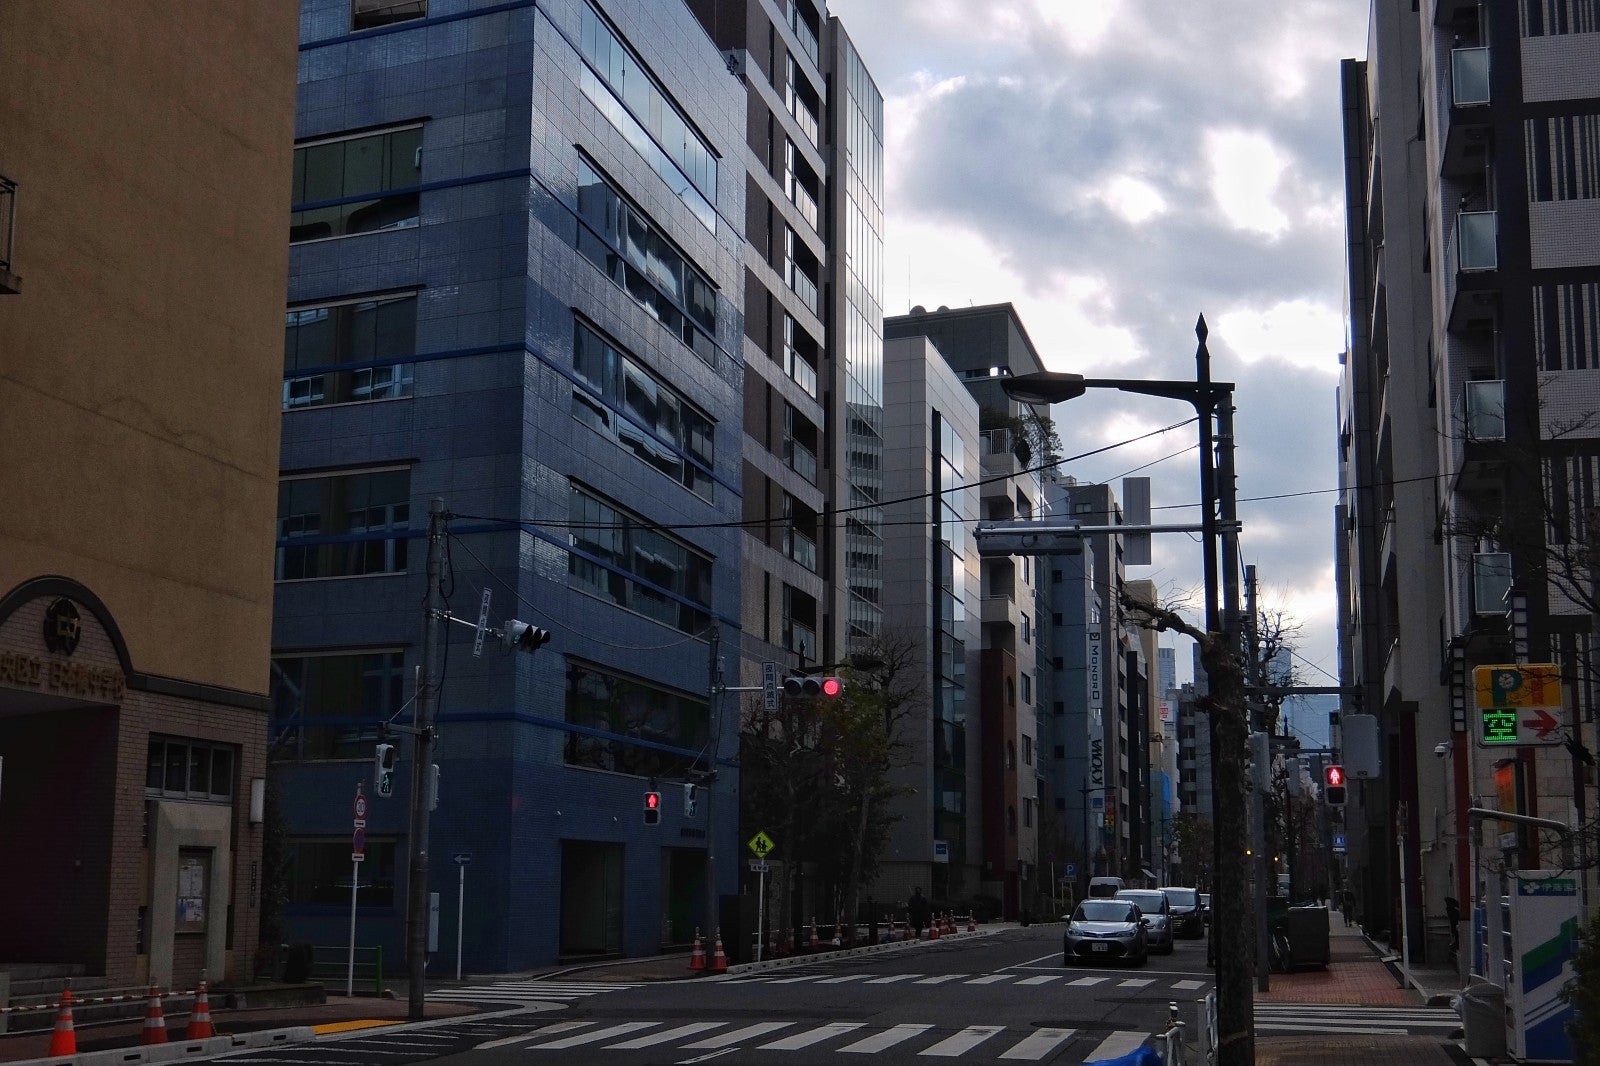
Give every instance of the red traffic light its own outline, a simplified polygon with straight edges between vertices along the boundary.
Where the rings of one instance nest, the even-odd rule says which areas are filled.
[[[1346,784],[1345,774],[1341,766],[1335,765],[1331,765],[1326,768],[1326,783],[1331,786],[1342,786]]]
[[[658,810],[660,807],[660,793],[652,791],[644,794],[644,805],[646,810]]]
[[[829,676],[822,679],[821,686],[821,691],[822,695],[832,698],[838,697],[842,693],[843,687],[842,681],[837,676]]]

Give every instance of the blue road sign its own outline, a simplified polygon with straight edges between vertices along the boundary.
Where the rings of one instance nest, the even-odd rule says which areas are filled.
[[[1075,879],[1078,875],[1078,865],[1074,862],[1068,862],[1064,864],[1064,877],[1068,879]]]
[[[1346,838],[1344,833],[1334,833],[1332,839],[1333,852],[1346,852]]]

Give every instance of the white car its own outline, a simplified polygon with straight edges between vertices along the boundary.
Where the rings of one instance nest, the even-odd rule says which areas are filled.
[[[1161,954],[1172,954],[1175,946],[1169,901],[1164,893],[1158,889],[1124,889],[1116,894],[1115,898],[1133,903],[1144,918],[1148,919],[1148,937],[1150,951]]]

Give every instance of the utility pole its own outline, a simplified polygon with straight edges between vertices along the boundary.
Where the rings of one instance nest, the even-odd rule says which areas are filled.
[[[1252,790],[1250,797],[1253,846],[1256,860],[1251,864],[1254,880],[1256,992],[1270,992],[1269,926],[1267,904],[1271,866],[1267,851],[1266,798],[1271,792],[1272,758],[1271,732],[1266,729],[1265,714],[1259,694],[1263,670],[1260,658],[1256,573],[1254,565],[1244,567],[1246,616],[1243,621],[1247,662],[1247,682],[1253,690],[1248,702],[1251,732],[1267,731],[1266,764],[1255,771],[1265,781]]]
[[[411,777],[410,852],[407,903],[408,1018],[412,1021],[424,1020],[426,971],[429,868],[428,845],[430,814],[427,793],[433,759],[434,725],[441,677],[444,606],[440,584],[447,516],[442,498],[435,498],[430,509],[422,642],[422,669],[415,696],[413,761]]]

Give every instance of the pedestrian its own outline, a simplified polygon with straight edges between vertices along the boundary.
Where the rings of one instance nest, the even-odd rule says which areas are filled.
[[[911,898],[908,904],[908,916],[913,929],[915,938],[920,940],[924,928],[927,924],[929,915],[929,903],[922,894],[920,887],[915,887]]]
[[[1342,908],[1344,919],[1344,926],[1351,927],[1354,923],[1353,919],[1354,907],[1354,895],[1351,890],[1347,889],[1342,892]]]

